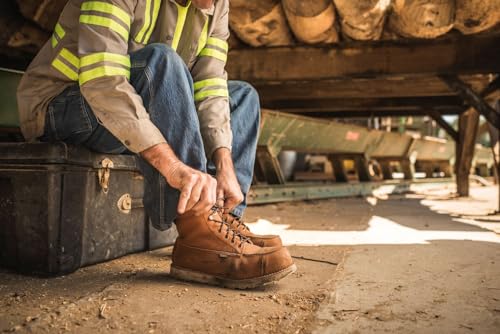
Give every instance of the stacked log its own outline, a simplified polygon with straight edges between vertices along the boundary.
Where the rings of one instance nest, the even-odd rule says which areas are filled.
[[[229,22],[232,29],[239,38],[248,44],[255,47],[264,46],[284,46],[293,44],[293,40],[289,30],[280,0],[255,0],[251,1],[241,0],[231,0]]]
[[[334,6],[332,0],[282,0],[283,7],[291,29],[295,37],[300,41],[308,44],[329,43],[334,43],[338,42],[338,34],[335,25],[336,16]]]
[[[391,7],[392,0],[334,0],[335,5],[341,19],[342,34],[347,37],[356,40],[377,40],[381,37],[386,19],[387,13]]]
[[[390,17],[389,24],[391,30],[401,36],[413,38],[423,38],[432,39],[447,33],[453,28],[455,12],[455,0],[394,0],[393,7],[393,11]]]
[[[456,0],[456,9],[455,28],[459,30],[464,34],[472,34],[487,30],[497,25],[500,20],[500,0]]]

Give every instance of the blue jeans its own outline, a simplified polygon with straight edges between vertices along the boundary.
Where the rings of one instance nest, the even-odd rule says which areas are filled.
[[[203,172],[216,173],[213,163],[207,160],[199,128],[199,122],[194,102],[193,81],[190,72],[180,57],[168,46],[161,44],[152,44],[131,54],[131,74],[130,83],[141,97],[153,123],[161,132],[180,160],[191,167]],[[62,141],[72,144],[82,145],[94,151],[113,154],[129,153],[124,145],[103,126],[99,122],[80,92],[79,86],[75,85],[66,89],[50,103],[46,118],[44,135],[39,139],[46,142]],[[231,126],[233,134],[232,155],[237,177],[245,198],[252,181],[260,117],[259,99],[255,89],[245,82],[228,81],[231,116]],[[144,206],[155,227],[161,230],[168,229],[176,217],[176,210],[180,193],[166,183],[165,178],[145,160],[139,157],[139,164],[145,180]],[[246,207],[246,200],[233,210],[233,214],[241,217]]]

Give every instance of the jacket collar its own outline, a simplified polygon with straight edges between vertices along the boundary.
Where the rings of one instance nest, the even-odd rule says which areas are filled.
[[[213,16],[215,9],[215,0],[211,7],[207,9],[199,9],[199,11],[206,15],[208,15]],[[168,0],[173,3],[177,3],[176,0]],[[189,1],[191,0],[187,0]]]

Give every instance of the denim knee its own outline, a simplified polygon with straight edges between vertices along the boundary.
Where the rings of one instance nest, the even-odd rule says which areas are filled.
[[[154,43],[148,45],[142,49],[131,54],[131,59],[134,67],[149,67],[151,74],[155,77],[151,78],[154,80],[159,79],[164,81],[166,72],[174,72],[174,76],[189,77],[190,79],[189,71],[183,60],[170,46],[160,43]],[[156,76],[162,76],[157,79]]]
[[[260,119],[260,101],[258,93],[256,89],[250,84],[246,82],[242,81],[229,81],[228,83],[229,87],[232,109],[234,109],[233,106],[243,104],[251,107],[245,110],[246,113],[253,113],[252,117],[248,117],[258,120]]]
[[[185,67],[184,63],[180,56],[178,55],[174,49],[167,45],[162,43],[155,43],[145,46],[140,52],[145,52],[150,61],[152,60],[156,61],[173,63],[175,67],[178,66]]]

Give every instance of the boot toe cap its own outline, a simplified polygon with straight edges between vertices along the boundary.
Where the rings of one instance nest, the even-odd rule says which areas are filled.
[[[263,251],[268,253],[262,256],[262,274],[267,275],[279,272],[288,268],[294,265],[293,259],[288,251],[285,247],[273,247],[271,248],[262,248]]]

